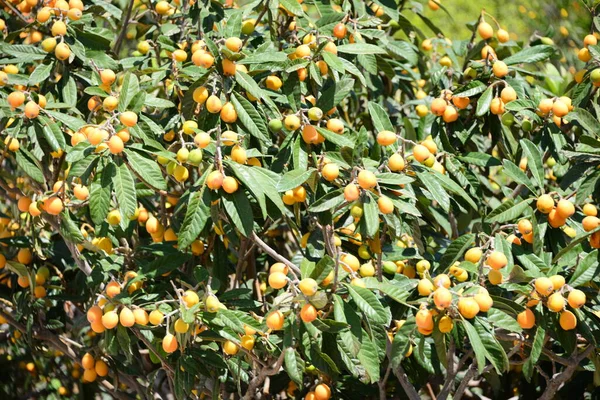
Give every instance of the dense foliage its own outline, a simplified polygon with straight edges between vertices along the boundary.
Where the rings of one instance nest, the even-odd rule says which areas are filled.
[[[600,328],[600,220],[595,206],[600,200],[600,110],[598,100],[600,50],[594,33],[577,40],[580,70],[570,74],[564,63],[574,61],[549,38],[535,34],[518,42],[485,11],[469,25],[472,37],[451,40],[423,14],[424,6],[442,13],[443,2],[381,1],[258,0],[240,3],[203,0],[143,1],[3,0],[0,52],[0,169],[0,336],[0,392],[18,398],[72,398],[104,391],[116,398],[307,398],[439,398],[470,396],[544,398],[590,394],[600,382],[598,344]],[[436,35],[429,37],[404,16],[414,13]],[[594,32],[600,24],[589,7]]]

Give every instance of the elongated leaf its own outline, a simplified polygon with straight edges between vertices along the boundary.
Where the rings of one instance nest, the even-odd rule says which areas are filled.
[[[481,373],[485,367],[486,361],[486,356],[487,352],[480,338],[479,334],[473,325],[466,319],[462,319],[462,322],[465,328],[470,344],[472,347],[477,361],[477,365],[479,373]]]
[[[545,329],[541,325],[537,325],[536,333],[535,334],[531,348],[531,352],[529,357],[523,366],[523,373],[528,382],[530,381],[533,374],[533,369],[539,358],[541,354],[545,339],[546,333]]]
[[[448,211],[450,207],[450,198],[448,194],[441,185],[435,178],[432,173],[428,172],[417,172],[417,177],[422,183],[424,187],[432,196],[433,200],[437,201],[440,206],[443,210]]]
[[[600,273],[600,269],[598,261],[598,250],[596,249],[588,254],[582,259],[579,262],[574,272],[569,281],[569,285],[576,287],[584,284],[591,281],[596,276]]]
[[[489,110],[490,105],[493,98],[493,87],[489,86],[483,93],[480,97],[477,102],[476,111],[476,115],[478,116],[482,116],[486,114]]]
[[[532,192],[534,193],[536,192],[534,184],[531,180],[519,167],[509,160],[503,160],[504,172],[518,184],[524,185],[526,187]]]
[[[489,222],[494,222],[501,223],[514,220],[522,215],[524,211],[528,209],[533,199],[526,199],[516,204],[511,200],[507,201],[503,203],[491,212],[488,216],[486,220]]]
[[[320,212],[324,211],[331,210],[343,203],[345,200],[343,193],[341,189],[335,190],[328,193],[310,205],[309,210],[311,212]]]
[[[167,190],[167,184],[162,174],[161,170],[156,161],[137,152],[129,149],[125,149],[124,152],[127,158],[128,165],[146,184],[159,190]]]
[[[353,148],[355,143],[343,134],[337,134],[327,129],[319,127],[316,127],[316,130],[327,140],[339,146],[344,147],[348,147]]]
[[[373,383],[378,382],[380,378],[380,364],[378,355],[377,350],[374,343],[369,337],[363,329],[362,344],[359,352],[357,356],[365,370],[365,374],[368,382]]]
[[[600,123],[590,112],[585,109],[578,107],[571,111],[564,117],[567,121],[571,122],[571,121],[579,123],[585,130],[597,136],[600,136]]]
[[[378,46],[370,44],[364,43],[355,43],[353,44],[347,44],[341,45],[337,47],[338,52],[342,53],[351,54],[386,54],[387,52],[382,48]]]
[[[447,268],[451,266],[454,262],[459,260],[463,256],[464,252],[474,245],[475,234],[465,234],[452,241],[442,256],[440,260],[440,268]]]
[[[44,176],[41,170],[38,166],[31,154],[29,154],[26,150],[21,148],[20,150],[16,152],[15,157],[17,164],[26,174],[39,183],[43,183],[45,180]]]
[[[116,171],[115,165],[113,163],[109,163],[103,168],[101,172],[96,173],[94,180],[90,186],[89,207],[91,216],[94,223],[99,224],[104,221],[110,209],[111,201],[112,184]]]
[[[375,128],[378,133],[385,130],[395,132],[395,130],[389,118],[388,113],[382,106],[378,104],[373,102],[369,102],[368,106],[368,110],[372,120]]]
[[[84,239],[83,235],[78,226],[69,216],[69,212],[65,210],[60,215],[61,219],[60,230],[61,234],[65,239],[75,243],[83,243]]]
[[[190,197],[183,223],[179,232],[178,241],[179,247],[186,248],[198,237],[205,225],[210,215],[210,197],[207,191],[205,194],[205,185],[202,184],[201,189],[193,193]],[[203,178],[206,179],[207,174],[205,173]]]
[[[267,105],[275,112],[279,114],[278,108],[269,97],[268,97],[254,80],[252,77],[242,71],[237,71],[235,75],[236,81],[238,84],[256,98],[264,100]]]
[[[222,198],[224,207],[233,224],[245,237],[249,237],[253,229],[253,219],[254,221],[251,205],[243,190],[238,190],[233,194],[229,195]]]
[[[543,187],[544,181],[544,171],[543,167],[542,154],[538,146],[533,143],[527,139],[522,139],[520,143],[523,150],[523,153],[527,159],[527,167],[531,172],[539,188]]]
[[[474,80],[459,88],[453,92],[453,95],[459,97],[469,97],[474,96],[485,91],[488,86],[480,81]]]
[[[268,146],[271,145],[271,141],[267,127],[263,119],[256,110],[252,104],[245,98],[237,93],[234,92],[234,96],[230,98],[238,115],[239,121],[245,126],[249,133],[256,137],[263,143]]]
[[[29,78],[29,85],[35,85],[45,80],[49,77],[54,66],[54,62],[49,64],[39,64],[36,68],[31,74]]]
[[[368,193],[362,205],[363,207],[363,215],[362,220],[364,223],[366,228],[366,232],[369,237],[374,237],[377,233],[379,229],[379,209],[377,203],[371,193]]]
[[[129,218],[134,214],[137,208],[137,203],[134,178],[125,163],[117,168],[113,183],[117,200],[122,216]]]
[[[136,75],[128,71],[124,77],[119,97],[118,107],[118,111],[121,112],[127,111],[129,105],[134,96],[137,95],[140,89],[138,79]]]
[[[347,284],[343,284],[347,287],[351,297],[360,310],[362,311],[369,320],[376,324],[387,324],[390,317],[389,311],[384,308],[373,292],[368,289]]]
[[[554,46],[546,45],[540,45],[532,47],[526,48],[508,57],[503,59],[503,60],[507,65],[511,65],[523,63],[533,63],[545,60],[554,54],[555,49]]]
[[[288,172],[281,177],[277,185],[277,190],[280,192],[284,192],[295,188],[301,185],[308,180],[309,177],[316,171],[313,167],[307,170],[297,169]]]
[[[285,348],[284,363],[285,371],[287,372],[290,378],[299,385],[303,384],[302,383],[303,377],[303,371],[300,367],[301,362],[301,358],[297,357],[295,349],[291,347]]]

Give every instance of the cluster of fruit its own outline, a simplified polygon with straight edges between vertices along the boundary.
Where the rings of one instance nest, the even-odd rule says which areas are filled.
[[[556,313],[560,313],[559,322],[562,329],[567,330],[575,329],[577,322],[577,316],[571,311],[566,309],[567,304],[573,309],[578,309],[584,306],[586,299],[585,293],[579,289],[575,289],[565,284],[565,277],[558,275],[554,275],[549,277],[542,277],[535,279],[532,283],[534,288],[529,295],[525,310],[518,314],[517,321],[523,329],[530,329],[535,326],[536,318],[532,309],[541,302],[550,311]],[[569,291],[565,299],[564,292]]]

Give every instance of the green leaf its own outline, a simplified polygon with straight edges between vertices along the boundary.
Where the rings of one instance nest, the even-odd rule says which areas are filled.
[[[154,97],[149,96],[145,98],[144,105],[148,107],[161,108],[161,109],[166,108],[171,108],[177,106],[173,102],[165,99]]]
[[[525,63],[533,63],[545,60],[554,54],[555,48],[554,46],[546,45],[539,45],[524,49],[508,57],[503,59],[503,60],[507,65],[511,65]]]
[[[395,129],[391,122],[389,118],[389,111],[385,110],[382,106],[377,103],[369,102],[368,105],[368,110],[374,125],[376,131],[380,132],[385,130],[395,132]]]
[[[471,97],[483,92],[489,87],[480,81],[474,80],[459,88],[453,92],[453,95],[459,97]]]
[[[523,150],[523,154],[527,159],[527,167],[531,172],[538,185],[538,187],[542,188],[544,183],[544,171],[542,158],[542,154],[538,146],[533,143],[527,139],[522,139],[520,143]]]
[[[495,368],[498,374],[501,374],[509,369],[509,360],[503,348],[497,339],[491,326],[482,318],[476,317],[474,321],[474,326],[477,331],[483,345],[486,351],[486,357],[492,364]]]
[[[371,193],[367,191],[367,194],[364,198],[363,205],[363,213],[362,220],[365,225],[367,236],[374,237],[377,233],[379,229],[379,210],[378,205]]]
[[[457,157],[462,162],[483,167],[490,167],[502,165],[500,161],[496,158],[488,154],[483,153],[479,152],[469,152]]]
[[[293,14],[297,16],[300,16],[304,14],[302,7],[296,0],[279,0],[280,5],[282,6],[288,11]]]
[[[465,251],[474,245],[475,238],[475,234],[465,234],[452,241],[442,256],[439,263],[440,268],[446,269],[461,258]]]
[[[379,381],[380,377],[380,364],[376,346],[363,329],[362,344],[358,353],[357,357],[365,370],[367,381],[371,383],[375,383]]]
[[[22,170],[29,176],[36,181],[40,183],[44,183],[45,179],[42,171],[35,160],[32,155],[28,153],[25,149],[21,148],[16,152],[15,157],[18,166]]]
[[[210,197],[208,192],[205,193],[206,186],[202,184],[201,189],[193,193],[190,197],[184,219],[179,232],[178,241],[179,248],[186,248],[199,236],[210,216]],[[204,178],[208,175],[205,171]]]
[[[289,347],[284,350],[285,351],[284,360],[284,366],[285,370],[290,378],[299,385],[302,385],[303,379],[303,369],[301,368],[302,362],[301,358],[297,356],[295,349],[291,347]]]
[[[400,363],[405,356],[409,348],[410,344],[410,340],[413,334],[416,329],[415,318],[412,314],[408,314],[410,315],[400,329],[395,333],[394,339],[392,343],[392,347],[390,357],[390,361],[393,368],[397,368]]]
[[[579,262],[574,272],[569,281],[569,285],[576,287],[584,284],[593,280],[594,278],[600,271],[598,259],[598,250],[596,249],[588,254],[582,259]]]
[[[54,151],[61,149],[66,149],[66,142],[63,134],[58,125],[49,121],[45,116],[39,115],[37,119],[39,123],[42,127],[42,131],[46,140],[50,145]]]
[[[445,174],[440,173],[436,171],[432,171],[432,175],[434,179],[438,181],[442,186],[442,187],[448,191],[458,195],[466,201],[474,210],[478,210],[478,206],[464,189]]]
[[[83,235],[78,226],[74,221],[72,221],[67,210],[64,210],[59,217],[61,217],[60,232],[65,239],[75,243],[83,243],[84,239]]]
[[[339,81],[332,84],[323,91],[317,101],[316,106],[320,108],[325,112],[335,107],[349,94],[352,89],[354,85],[354,80],[348,77],[344,77]]]
[[[345,73],[345,69],[344,64],[343,64],[338,56],[332,53],[325,51],[321,51],[321,55],[326,63],[331,69],[343,74]]]
[[[118,107],[118,111],[121,112],[127,111],[127,108],[135,95],[137,95],[140,90],[139,86],[139,82],[137,76],[131,72],[127,72],[123,79],[123,83],[121,89],[119,97]]]
[[[545,330],[541,325],[537,325],[536,333],[535,334],[531,348],[531,352],[529,357],[523,365],[523,373],[527,381],[531,381],[531,378],[533,373],[534,367],[538,360],[541,354],[544,344],[546,334]]]
[[[112,185],[113,179],[116,173],[116,169],[114,163],[108,163],[102,170],[97,172],[90,187],[89,206],[91,216],[94,223],[99,224],[104,221],[110,209],[111,201]]]
[[[252,103],[242,96],[235,92],[234,95],[230,98],[238,115],[239,121],[243,124],[250,134],[254,136],[267,146],[272,144],[267,127],[263,119],[256,110],[252,104]]]
[[[576,107],[563,118],[569,122],[576,122],[580,124],[585,130],[597,136],[600,136],[600,122],[587,110],[582,108]]]
[[[476,115],[480,117],[486,114],[489,110],[491,102],[493,98],[493,92],[494,88],[490,85],[483,93],[480,97],[477,102],[476,111]]]
[[[251,76],[242,71],[237,71],[235,75],[236,81],[238,84],[256,98],[264,101],[275,113],[279,114],[278,108],[273,102],[268,95],[267,96]]]
[[[301,185],[306,182],[309,178],[317,170],[314,168],[310,168],[306,170],[296,169],[288,172],[282,175],[277,185],[277,190],[280,192],[284,192],[295,188]]]
[[[254,225],[253,223],[254,219],[251,205],[243,190],[239,189],[233,194],[222,197],[223,205],[233,224],[245,237],[249,237],[253,230]]]
[[[82,119],[65,114],[58,112],[50,110],[45,110],[45,112],[53,118],[59,121],[65,125],[73,131],[77,131],[87,123]]]
[[[29,85],[35,85],[44,81],[49,77],[54,66],[54,62],[49,64],[39,64],[31,74],[29,78]]]
[[[344,283],[348,290],[350,295],[354,302],[370,321],[375,324],[381,324],[388,325],[390,317],[389,311],[384,308],[373,292],[368,289]]]
[[[376,45],[365,43],[355,43],[353,44],[346,44],[338,46],[337,49],[339,53],[352,54],[388,54],[382,47]]]
[[[354,148],[354,142],[343,134],[337,134],[327,129],[319,127],[315,127],[318,132],[327,140],[341,147],[347,147]]]
[[[529,177],[515,164],[508,159],[503,160],[504,173],[514,180],[518,184],[524,185],[526,187],[532,192],[535,193],[536,191],[533,183]]]
[[[122,164],[117,168],[113,183],[117,200],[122,216],[129,218],[135,214],[137,207],[137,202],[134,178],[133,177],[126,164]]]
[[[480,374],[482,373],[486,363],[486,350],[477,331],[473,325],[466,319],[462,319],[471,347],[472,347],[476,357],[478,370]]]
[[[334,209],[341,204],[345,202],[345,199],[341,188],[330,192],[325,195],[310,205],[308,210],[311,212],[321,212]]]
[[[159,190],[167,190],[167,184],[163,176],[160,168],[156,161],[137,152],[130,149],[125,149],[124,152],[126,156],[128,165],[147,185]]]
[[[433,196],[433,200],[437,201],[442,209],[448,212],[450,207],[450,198],[448,194],[439,183],[435,178],[431,172],[417,172],[417,176],[423,185],[426,190]]]
[[[514,220],[522,215],[524,211],[528,209],[533,199],[527,199],[515,204],[512,199],[503,203],[495,209],[486,217],[486,221],[491,223],[492,222],[501,223]]]

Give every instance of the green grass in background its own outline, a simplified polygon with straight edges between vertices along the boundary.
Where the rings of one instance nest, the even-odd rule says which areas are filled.
[[[427,6],[427,0],[420,0],[416,3],[423,5],[423,14],[442,30],[447,37],[454,39],[468,39],[471,33],[465,24],[475,21],[483,8],[500,23],[501,27],[516,35],[517,40],[526,40],[534,34],[551,37],[559,41],[566,41],[570,38],[575,39],[575,44],[579,43],[585,34],[589,32],[591,18],[584,1],[580,0],[552,0],[548,1],[526,0],[439,0],[441,4],[449,13],[444,12],[441,8],[435,12]],[[418,27],[427,34],[434,35],[417,15],[409,11],[405,15]],[[559,31],[561,26],[566,28],[568,33],[566,36]],[[495,25],[491,19],[485,18],[495,27]]]

